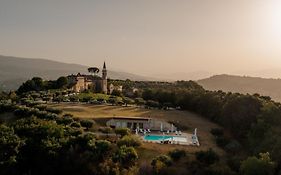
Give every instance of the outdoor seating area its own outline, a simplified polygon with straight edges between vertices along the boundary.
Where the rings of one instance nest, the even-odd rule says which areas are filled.
[[[144,142],[154,143],[165,144],[190,145],[200,146],[197,135],[197,129],[195,129],[193,134],[185,133],[184,133],[181,131],[176,131],[172,132],[168,130],[166,131],[155,131],[139,130],[135,129],[135,134],[140,135]]]
[[[134,131],[136,135],[140,135],[142,134],[144,135],[152,133],[157,133],[157,134],[162,133],[168,135],[176,135],[180,136],[182,135],[182,131],[173,131],[173,132],[169,130],[165,131],[153,131],[153,132],[149,129],[146,129],[136,128]]]
[[[149,118],[133,117],[123,117],[119,116],[121,117],[114,117],[106,123],[108,127],[109,126],[113,128],[129,128],[135,134],[141,136],[144,142],[148,142],[164,144],[168,144],[191,145],[195,145],[199,146],[199,143],[197,135],[197,129],[195,129],[193,134],[184,133],[176,128],[174,124],[166,122],[166,121]]]

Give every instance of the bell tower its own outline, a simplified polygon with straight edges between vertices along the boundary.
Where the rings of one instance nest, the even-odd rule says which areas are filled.
[[[107,94],[108,89],[107,84],[107,73],[106,64],[104,61],[102,72],[102,89],[103,93]]]
[[[102,72],[102,79],[105,80],[107,79],[107,74],[106,65],[104,61]]]

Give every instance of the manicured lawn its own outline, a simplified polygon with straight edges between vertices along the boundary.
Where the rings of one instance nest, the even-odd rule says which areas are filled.
[[[94,99],[103,99],[108,100],[109,96],[109,95],[102,94],[96,93],[81,93],[78,95],[79,99],[81,99],[87,97],[92,97]]]

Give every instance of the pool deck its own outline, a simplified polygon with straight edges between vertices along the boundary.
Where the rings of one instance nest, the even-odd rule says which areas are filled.
[[[142,139],[144,142],[151,143],[168,144],[185,145],[194,146],[198,146],[200,145],[197,137],[195,138],[193,134],[185,133],[180,134],[182,135],[176,135],[175,133],[171,133],[167,134],[168,133],[164,132],[164,136],[171,136],[178,137],[178,139],[173,139],[155,140],[147,140],[146,141],[145,136],[151,135],[156,136],[163,136],[163,132],[157,132],[153,131],[155,132],[151,132],[144,135],[145,134],[138,134]],[[166,141],[168,142],[165,142]]]

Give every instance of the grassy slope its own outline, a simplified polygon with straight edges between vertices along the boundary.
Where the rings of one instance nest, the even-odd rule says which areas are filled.
[[[72,113],[75,117],[86,118],[90,118],[96,120],[97,122],[104,121],[113,116],[138,116],[155,118],[164,119],[164,120],[178,122],[187,129],[185,131],[190,133],[192,129],[196,127],[198,128],[198,133],[201,145],[200,147],[192,146],[170,145],[166,145],[150,143],[144,143],[141,147],[137,148],[138,153],[139,157],[139,166],[142,166],[144,164],[149,165],[152,159],[161,154],[167,154],[171,150],[177,148],[186,150],[190,154],[191,154],[200,150],[206,150],[210,148],[214,149],[217,153],[223,156],[225,155],[223,150],[217,147],[214,141],[214,137],[209,132],[211,128],[220,127],[215,124],[195,114],[185,111],[174,111],[152,110],[145,109],[134,107],[107,106],[100,105],[78,104],[53,104],[50,106],[63,109],[64,113]],[[178,162],[173,165],[174,174],[185,174],[186,166],[188,159],[192,159],[192,155],[188,155],[187,157]],[[14,115],[11,113],[3,113],[5,114],[0,114],[0,118],[9,121],[8,119],[14,118]]]
[[[156,118],[174,122],[179,123],[185,127],[187,132],[191,132],[194,128],[198,128],[198,134],[200,141],[201,146],[199,147],[188,146],[170,145],[148,144],[144,144],[140,150],[142,149],[147,150],[141,154],[147,158],[154,154],[156,155],[159,153],[165,153],[173,148],[182,148],[187,150],[190,152],[194,152],[200,150],[207,150],[208,148],[212,148],[221,155],[225,154],[221,149],[217,147],[214,141],[214,137],[210,134],[210,130],[219,126],[195,114],[185,111],[180,111],[172,110],[174,111],[155,110],[151,110],[134,107],[107,106],[100,105],[78,104],[56,104],[52,107],[62,108],[65,113],[71,113],[76,117],[87,118],[91,118],[95,120],[105,119],[115,116],[135,116]],[[145,152],[152,152],[147,155]]]

